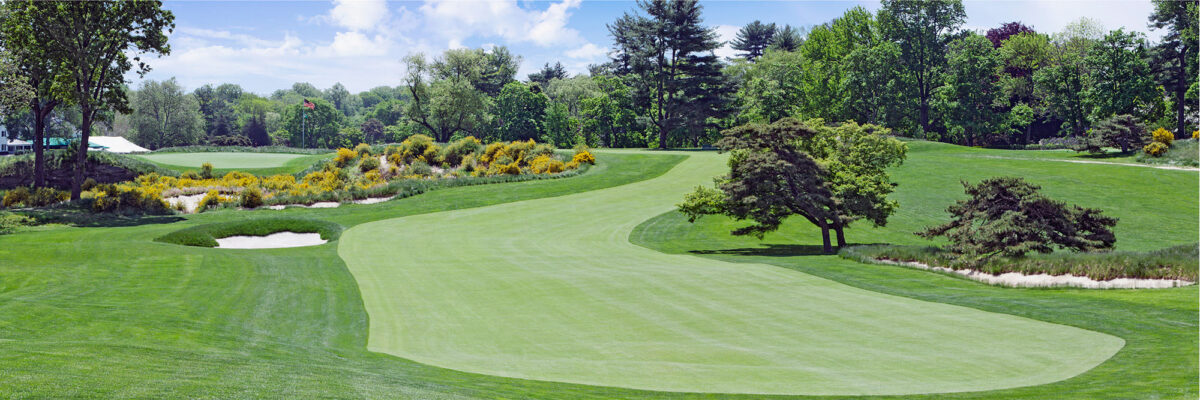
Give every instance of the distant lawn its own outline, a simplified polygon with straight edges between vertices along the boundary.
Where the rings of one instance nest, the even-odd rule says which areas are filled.
[[[183,172],[190,170],[199,170],[202,164],[207,162],[213,164],[215,174],[222,175],[231,171],[239,171],[261,175],[288,174],[302,171],[313,164],[324,159],[332,157],[332,154],[321,154],[313,155],[282,153],[219,152],[197,152],[195,153],[149,153],[134,156],[176,171]]]

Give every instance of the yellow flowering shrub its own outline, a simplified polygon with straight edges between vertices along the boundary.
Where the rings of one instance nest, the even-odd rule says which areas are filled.
[[[1161,156],[1166,153],[1169,148],[1166,144],[1158,141],[1154,141],[1144,147],[1143,149],[1145,153],[1152,156],[1157,157]]]
[[[540,174],[550,174],[563,172],[565,170],[565,166],[563,162],[546,155],[541,155],[534,159],[530,164],[530,169],[533,173]]]
[[[352,150],[344,148],[337,149],[335,157],[333,161],[336,166],[340,168],[348,166],[350,162],[354,160],[358,157],[358,153]]]
[[[1168,147],[1173,143],[1174,137],[1173,133],[1161,127],[1152,132],[1152,138],[1154,142],[1162,143]]]
[[[478,156],[478,160],[484,162],[482,163],[490,164],[502,155],[506,155],[504,151],[506,147],[505,143],[501,142],[495,142],[487,145],[484,150],[482,155]]]
[[[258,187],[249,187],[242,190],[240,197],[240,206],[244,208],[251,209],[261,207],[263,204],[263,193]]]
[[[418,134],[410,137],[401,142],[399,149],[399,153],[402,157],[405,163],[410,163],[420,157],[424,156],[430,147],[436,147],[433,138],[426,135]],[[436,160],[426,160],[426,162],[437,161]],[[436,149],[433,154],[436,155]]]
[[[440,159],[440,148],[435,144],[427,147],[420,157],[416,158],[430,164],[438,163]]]
[[[591,152],[585,150],[580,152],[579,152],[574,155],[572,161],[578,163],[576,164],[581,164],[585,163],[595,165],[595,159]]]
[[[27,187],[21,186],[9,191],[4,195],[2,203],[4,208],[9,208],[23,204],[30,199],[30,192]]]
[[[216,190],[209,190],[206,194],[200,201],[196,209],[197,212],[202,212],[208,208],[215,207],[230,200],[227,197],[223,196]]]
[[[1192,139],[1200,139],[1200,130],[1194,130],[1192,134]]]
[[[353,150],[357,153],[359,157],[365,157],[373,155],[370,145],[365,143],[361,143],[356,145]]]

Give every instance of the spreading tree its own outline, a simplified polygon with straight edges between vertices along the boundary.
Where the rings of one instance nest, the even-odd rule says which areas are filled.
[[[51,41],[39,39],[49,36],[48,25],[44,22],[55,13],[59,12],[54,3],[30,1],[7,1],[0,4],[0,18],[0,46],[10,51],[14,85],[9,88],[19,93],[22,86],[19,81],[24,81],[31,91],[26,104],[33,120],[32,134],[34,157],[34,187],[45,186],[45,163],[44,148],[47,119],[60,104],[71,102],[71,96],[66,95],[70,84],[63,60],[63,52]]]
[[[1077,251],[1112,249],[1116,240],[1111,230],[1118,219],[1103,215],[1101,210],[1081,207],[1050,199],[1039,193],[1040,187],[1016,177],[998,177],[983,180],[975,186],[963,181],[968,199],[958,201],[946,210],[953,216],[951,222],[930,228],[916,234],[928,238],[944,236],[951,241],[950,251],[959,255],[963,261],[976,262],[997,255],[1019,258],[1029,252],[1050,253],[1055,247]]]
[[[55,11],[47,13],[49,18],[33,23],[44,24],[47,36],[40,40],[51,40],[62,55],[64,73],[71,80],[70,97],[79,108],[81,115],[81,131],[70,198],[79,199],[86,166],[88,142],[94,122],[99,112],[111,109],[126,114],[131,112],[124,90],[124,75],[136,66],[136,72],[142,76],[151,68],[141,59],[139,54],[168,54],[167,34],[174,29],[174,17],[171,12],[163,9],[160,1],[90,1],[86,2],[58,2],[50,5]]]

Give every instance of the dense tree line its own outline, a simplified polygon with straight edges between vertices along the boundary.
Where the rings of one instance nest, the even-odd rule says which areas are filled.
[[[734,59],[721,59],[714,52],[724,44],[703,20],[703,7],[695,1],[645,0],[607,26],[613,41],[609,61],[589,67],[586,74],[572,75],[560,62],[551,63],[523,78],[516,76],[522,59],[505,48],[449,50],[437,55],[410,54],[400,84],[353,93],[340,83],[324,89],[302,82],[266,95],[251,93],[234,84],[210,84],[187,90],[171,80],[127,86],[120,76],[107,75],[102,99],[55,95],[72,76],[86,79],[88,70],[65,71],[59,51],[37,46],[36,35],[49,33],[54,24],[33,24],[35,12],[49,12],[35,2],[4,2],[5,35],[0,58],[0,80],[4,83],[8,128],[24,137],[76,132],[96,121],[97,129],[127,137],[148,148],[193,144],[329,147],[400,141],[413,134],[425,134],[445,143],[468,135],[489,140],[535,139],[560,146],[665,147],[711,145],[721,137],[721,131],[748,123],[770,123],[786,118],[865,123],[890,128],[893,134],[972,145],[1020,145],[1051,137],[1087,138],[1098,124],[1124,114],[1151,128],[1164,127],[1188,138],[1197,123],[1197,1],[1156,1],[1148,26],[1166,33],[1159,43],[1150,43],[1143,35],[1122,29],[1106,31],[1095,22],[1083,18],[1057,33],[1043,32],[1015,21],[978,33],[962,28],[966,15],[961,2],[884,0],[877,13],[855,6],[827,23],[805,28],[783,22],[752,21],[728,44],[740,53]],[[147,49],[169,51],[165,43],[146,42]]]

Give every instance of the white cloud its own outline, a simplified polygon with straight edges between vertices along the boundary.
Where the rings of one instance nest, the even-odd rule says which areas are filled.
[[[576,59],[596,59],[607,55],[608,50],[587,42],[586,44],[578,48],[564,52],[568,57]]]
[[[377,35],[372,39],[361,33],[356,32],[340,32],[336,34],[333,41],[327,49],[336,55],[345,57],[352,56],[378,56],[385,55],[388,49],[390,43],[386,38],[381,35]]]
[[[329,15],[330,19],[339,26],[353,30],[371,30],[388,18],[388,10],[386,2],[382,0],[334,0],[334,6]]]
[[[420,12],[424,15],[425,31],[437,35],[442,35],[451,43],[460,42],[472,36],[499,37],[510,43],[530,42],[542,47],[577,44],[583,40],[578,31],[567,27],[571,14],[571,10],[579,7],[581,0],[563,0],[557,3],[552,3],[545,11],[529,10],[520,7],[516,0],[511,0],[480,2],[447,0],[428,0],[420,8]]]
[[[968,0],[963,3],[968,16],[967,24],[973,28],[979,28],[985,31],[1006,22],[1019,21],[1043,33],[1053,33],[1061,31],[1066,25],[1084,16],[1098,21],[1108,29],[1115,29],[1123,27],[1127,30],[1144,32],[1150,40],[1159,40],[1164,32],[1150,30],[1147,26],[1147,17],[1153,10],[1153,4],[1148,0],[1032,0],[1002,1]]]
[[[718,40],[724,42],[722,46],[715,50],[715,54],[723,59],[728,58],[737,58],[737,50],[733,49],[731,44],[740,28],[741,27],[730,25],[718,25],[714,27],[719,37]]]

